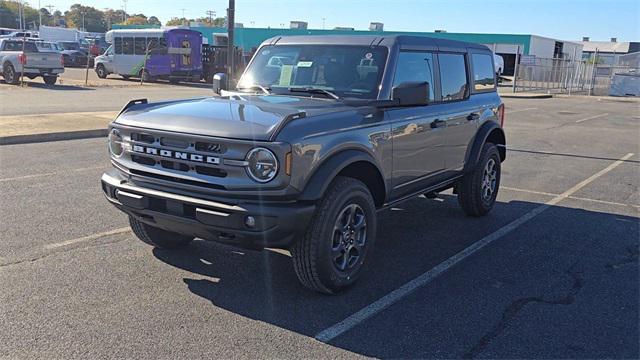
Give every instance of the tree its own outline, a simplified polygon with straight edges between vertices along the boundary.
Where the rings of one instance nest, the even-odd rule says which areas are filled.
[[[147,20],[150,25],[160,26],[162,25],[159,19],[155,16],[150,16]]]
[[[71,6],[70,10],[64,13],[68,27],[74,27],[80,29],[83,27],[83,17],[84,19],[84,28],[83,30],[91,32],[104,32],[108,29],[104,17],[104,13],[101,11],[92,7],[86,6],[79,4],[75,4]]]
[[[0,27],[18,28],[20,23],[19,16],[19,10],[20,4],[16,1],[0,0]],[[23,5],[24,15],[24,28],[33,28],[37,27],[39,17],[38,10],[25,4]]]
[[[176,26],[188,24],[189,22],[193,22],[195,20],[191,19],[189,20],[185,18],[177,18],[175,17],[166,22],[166,26]]]
[[[127,25],[147,25],[148,23],[147,19],[144,17],[134,15],[134,16],[129,17],[125,20],[124,24]]]
[[[196,22],[199,22],[204,24],[209,27],[224,27],[225,22],[226,18],[222,17],[216,18],[211,21],[209,17],[203,17],[195,19]]]

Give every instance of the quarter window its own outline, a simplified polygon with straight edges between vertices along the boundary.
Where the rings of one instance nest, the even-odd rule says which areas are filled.
[[[433,69],[433,54],[426,52],[400,52],[394,78],[393,87],[404,82],[428,82],[429,86],[429,100],[433,101],[435,97],[434,92]]]
[[[441,85],[442,101],[451,101],[460,100],[465,97],[467,90],[467,75],[464,54],[438,54],[441,79]]]
[[[474,82],[474,89],[482,91],[483,90],[495,89],[494,69],[491,56],[483,54],[473,54],[472,57],[473,68]]]

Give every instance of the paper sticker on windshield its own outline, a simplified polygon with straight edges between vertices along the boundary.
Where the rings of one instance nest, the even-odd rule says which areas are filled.
[[[282,65],[281,67],[281,71],[278,85],[281,86],[288,86],[290,85],[293,72],[293,66],[291,65]]]
[[[369,60],[373,58],[373,54],[369,52],[365,54],[365,59]]]
[[[308,67],[312,67],[313,63],[313,61],[299,61],[297,65],[297,67],[308,68]]]

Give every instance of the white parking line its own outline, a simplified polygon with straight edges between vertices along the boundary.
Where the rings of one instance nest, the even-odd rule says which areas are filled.
[[[507,115],[508,115],[516,113],[521,112],[532,110],[536,110],[539,108],[524,108],[522,109],[521,109],[510,111],[507,109],[508,110],[504,113]]]
[[[63,173],[64,172],[51,172],[49,173],[45,173],[26,175],[16,177],[6,178],[0,178],[0,182],[6,182],[11,181],[22,180],[31,178],[44,177],[56,175]],[[93,170],[102,169],[106,169],[109,167],[106,165],[104,166],[87,167],[83,168],[72,169],[70,170],[75,171],[79,172]]]
[[[130,227],[124,227],[104,232],[94,234],[78,238],[68,240],[57,243],[48,244],[43,247],[48,250],[61,247],[79,243],[89,241],[103,237],[113,235],[129,232],[131,230]]]
[[[586,121],[598,118],[609,115],[609,113],[604,113],[602,114],[596,115],[589,117],[574,121],[577,123],[580,123]]]
[[[544,204],[537,207],[491,234],[486,236],[433,268],[386,295],[338,323],[318,333],[315,337],[318,341],[328,342],[395,303],[418,288],[427,284],[463,260],[537,216],[552,206],[560,202],[601,176],[612,170],[634,155],[629,153],[612,164],[550,200]]]
[[[598,203],[610,205],[614,205],[618,206],[640,208],[640,205],[638,205],[623,203],[607,201],[581,197],[571,196],[566,197],[569,199]],[[538,191],[525,189],[516,188],[503,186],[500,186],[500,189],[534,194],[548,196],[558,196],[559,194]]]

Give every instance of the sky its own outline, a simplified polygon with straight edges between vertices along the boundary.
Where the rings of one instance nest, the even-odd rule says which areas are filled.
[[[578,40],[587,35],[593,40],[607,41],[612,37],[617,37],[619,41],[640,41],[640,0],[514,0],[358,0],[236,0],[236,22],[241,22],[246,27],[287,27],[291,20],[307,21],[310,28],[325,28],[330,29],[337,26],[353,27],[358,30],[366,30],[371,21],[384,22],[385,30],[408,31],[432,31],[436,29],[443,29],[450,32],[533,34],[565,40]],[[173,17],[182,17],[183,11],[186,18],[205,17],[207,9],[215,11],[219,17],[224,16],[229,0],[127,0],[126,13],[143,13],[148,16],[156,15],[163,23]],[[122,0],[41,0],[42,4],[52,5],[63,12],[76,2],[102,9],[107,8],[122,9],[124,4]],[[37,0],[26,0],[33,6],[37,6]]]

